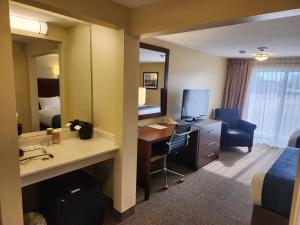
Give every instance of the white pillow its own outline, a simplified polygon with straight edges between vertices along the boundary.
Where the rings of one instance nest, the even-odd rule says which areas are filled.
[[[60,108],[60,97],[58,96],[54,96],[56,97],[43,98],[39,98],[39,102],[41,109],[55,109]]]

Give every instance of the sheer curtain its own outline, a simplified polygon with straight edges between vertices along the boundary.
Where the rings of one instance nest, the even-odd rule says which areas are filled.
[[[243,113],[243,117],[257,125],[254,141],[256,142],[278,147],[286,147],[288,142],[289,137],[294,130],[300,128],[300,58],[279,58],[275,59],[270,59],[264,62],[256,62],[252,70],[249,86],[247,91],[246,100]]]

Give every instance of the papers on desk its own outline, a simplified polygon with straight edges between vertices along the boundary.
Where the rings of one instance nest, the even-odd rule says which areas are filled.
[[[147,126],[155,129],[165,129],[168,127],[157,124],[154,124]]]

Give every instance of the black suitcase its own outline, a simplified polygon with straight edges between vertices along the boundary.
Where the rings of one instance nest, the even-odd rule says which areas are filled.
[[[104,203],[100,189],[100,185],[97,181],[82,170],[72,172],[41,182],[40,185],[41,210],[47,221],[48,225],[99,225],[103,224],[104,210]]]

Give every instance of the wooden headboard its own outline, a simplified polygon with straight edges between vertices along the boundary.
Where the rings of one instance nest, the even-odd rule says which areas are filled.
[[[43,78],[39,78],[37,79],[38,85],[38,97],[49,97],[60,96],[60,90],[59,83],[59,79],[51,79]]]

